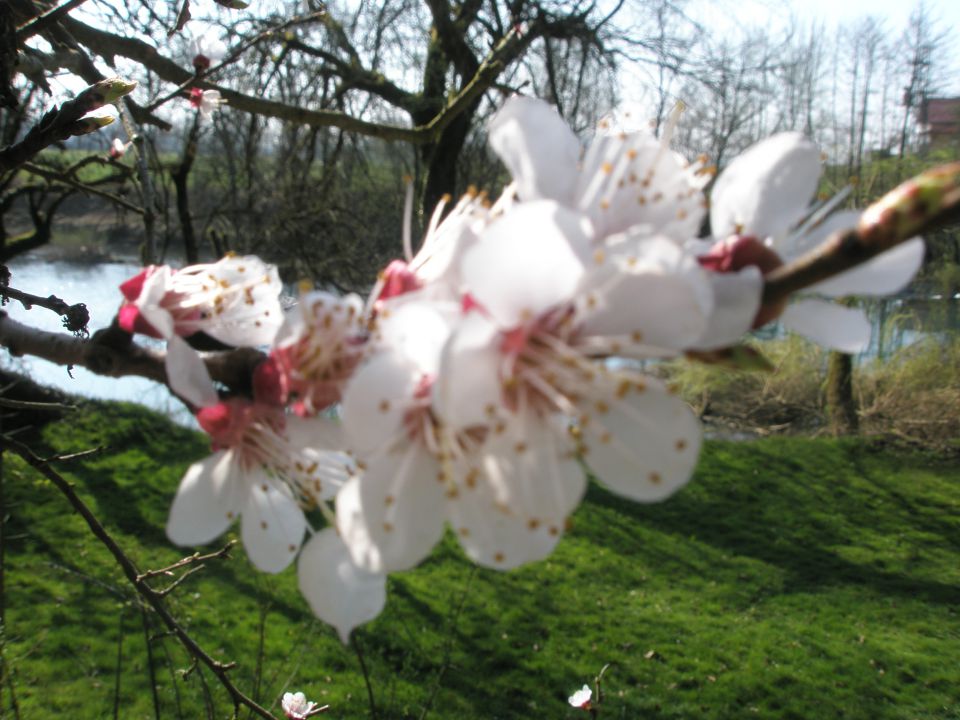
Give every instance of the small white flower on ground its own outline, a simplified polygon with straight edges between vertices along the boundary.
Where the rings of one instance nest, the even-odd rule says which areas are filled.
[[[588,684],[584,684],[582,688],[576,691],[568,699],[569,704],[573,707],[583,709],[589,709],[592,697],[592,691]]]
[[[317,703],[307,700],[304,693],[300,692],[292,693],[286,692],[283,696],[281,704],[283,710],[286,716],[289,720],[306,720],[317,706]]]

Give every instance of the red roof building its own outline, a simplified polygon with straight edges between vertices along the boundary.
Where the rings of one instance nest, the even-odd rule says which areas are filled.
[[[942,148],[960,143],[960,98],[924,98],[918,108],[918,121],[921,147],[925,149]]]

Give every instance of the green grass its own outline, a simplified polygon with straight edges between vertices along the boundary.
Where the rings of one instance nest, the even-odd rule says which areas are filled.
[[[628,503],[593,485],[568,534],[548,561],[510,573],[471,569],[449,537],[419,569],[391,577],[387,610],[358,634],[383,718],[418,718],[434,693],[429,718],[585,718],[566,704],[566,697],[608,664],[602,718],[960,718],[956,665],[960,652],[960,472],[951,458],[864,442],[778,438],[747,443],[708,443],[693,483],[668,502],[649,506]],[[21,717],[112,718],[119,644],[122,635],[119,718],[154,718],[143,618],[115,564],[51,485],[9,455],[3,459],[8,519],[6,658],[11,667]],[[172,610],[202,645],[220,659],[236,661],[234,682],[269,705],[287,688],[332,705],[328,718],[361,718],[367,715],[366,691],[353,650],[342,646],[330,629],[313,620],[297,591],[293,569],[272,577],[253,571],[240,549],[228,560],[211,563],[172,596]],[[48,447],[65,453],[105,444],[104,454],[68,463],[63,469],[141,568],[162,566],[182,556],[164,538],[162,525],[179,478],[188,463],[207,452],[204,439],[131,405],[89,406],[43,432]],[[161,718],[189,718],[230,716],[231,705],[208,672],[181,673],[190,663],[174,639],[160,637],[150,642]],[[150,637],[161,633],[157,618],[148,618]],[[9,689],[3,688],[2,708],[10,708]]]

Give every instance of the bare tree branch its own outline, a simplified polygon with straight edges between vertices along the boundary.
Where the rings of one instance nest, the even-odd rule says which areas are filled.
[[[0,435],[0,448],[13,451],[50,481],[66,498],[69,503],[87,524],[93,534],[109,551],[129,581],[191,655],[213,672],[236,705],[243,705],[260,717],[269,720],[278,720],[275,716],[237,688],[226,674],[236,663],[223,663],[210,656],[179,623],[167,609],[163,601],[163,595],[149,586],[133,562],[103,526],[67,480],[52,468],[49,463],[36,456],[29,447],[6,436]]]

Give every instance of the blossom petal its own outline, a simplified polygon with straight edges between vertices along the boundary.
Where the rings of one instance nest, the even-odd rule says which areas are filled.
[[[529,322],[557,304],[570,299],[582,276],[583,266],[576,253],[587,250],[589,243],[585,217],[550,201],[540,201],[518,205],[509,213],[495,221],[484,231],[481,241],[465,254],[462,274],[468,293],[504,328],[512,328]]]
[[[533,517],[527,517],[515,512],[508,506],[497,502],[490,483],[480,472],[471,475],[472,482],[461,483],[461,490],[448,503],[450,524],[466,554],[478,564],[501,570],[509,569],[547,557],[553,550],[562,535],[563,523],[559,521],[552,523]],[[578,469],[580,477],[584,474]]]
[[[231,256],[204,267],[206,272],[223,290],[221,297],[225,298],[222,311],[203,324],[203,328],[208,334],[224,343],[237,346],[253,346],[270,344],[274,339],[283,321],[283,313],[279,298],[282,286],[276,267],[266,263],[255,256]]]
[[[180,336],[172,335],[168,341],[165,359],[165,368],[170,389],[175,393],[197,407],[207,407],[219,403],[219,397],[205,364],[200,354],[195,350]]]
[[[713,236],[721,239],[734,234],[752,235],[760,239],[781,237],[801,218],[816,190],[820,173],[819,151],[816,145],[799,133],[787,132],[774,135],[753,145],[731,162],[718,177],[712,191],[710,217]]]
[[[236,454],[231,451],[219,451],[205,459],[190,466],[182,479],[172,505],[166,527],[166,532],[171,541],[177,545],[186,546],[206,544],[222,534],[240,514],[245,502],[249,484],[238,463]]]
[[[730,346],[750,330],[760,306],[763,283],[762,275],[756,266],[749,266],[736,273],[709,273],[714,299],[713,309],[704,332],[692,348],[699,350],[711,350]]]
[[[789,304],[779,319],[784,327],[801,334],[820,345],[832,349],[851,354],[863,352],[869,345],[871,334],[871,325],[862,310],[842,306],[835,303],[816,299],[802,299]]]
[[[502,387],[499,375],[501,356],[498,345],[501,336],[498,328],[492,320],[480,312],[474,311],[468,313],[448,341],[443,352],[441,367],[433,387],[433,407],[445,424],[457,430],[473,426],[484,425],[490,421],[489,408],[499,406],[501,402]]]
[[[437,372],[441,351],[449,336],[453,321],[459,314],[459,305],[451,302],[408,301],[414,294],[406,294],[386,311],[387,316],[379,321],[379,330],[374,339],[376,343],[396,355],[405,359],[422,374],[432,375]]]
[[[259,569],[265,572],[276,573],[282,571],[294,558],[300,547],[306,527],[306,522],[302,511],[285,486],[278,485],[263,472],[251,473],[251,485],[241,524],[241,535],[246,552],[252,563]]]
[[[697,173],[698,168],[692,166],[647,132],[604,134],[593,141],[585,159],[576,192],[577,207],[592,219],[598,239],[625,231],[634,226],[643,225],[649,234],[662,234],[682,242],[697,235],[705,213],[706,205],[701,189],[709,175]]]
[[[409,569],[426,557],[442,536],[445,513],[445,487],[438,462],[419,444],[413,443],[402,453],[384,453],[372,460],[362,473],[352,478],[341,488],[336,501],[337,525],[355,563],[369,572],[389,572]]]
[[[286,418],[285,434],[289,442],[291,453],[289,474],[295,478],[304,494],[318,501],[330,499],[349,478],[355,468],[353,459],[344,451],[345,443],[341,425],[329,419],[317,417],[305,418],[290,416]]]
[[[627,355],[629,345],[653,346],[660,352],[688,348],[703,334],[713,305],[713,298],[709,274],[701,268],[695,259],[666,238],[653,238],[644,243],[636,256],[629,257],[617,268],[607,272],[585,274],[578,311],[583,320],[580,336],[619,338]]]
[[[356,627],[377,617],[383,609],[386,599],[386,575],[367,572],[354,565],[345,546],[333,528],[327,528],[315,534],[303,547],[298,563],[298,579],[301,592],[318,618],[334,626],[344,644],[348,642],[351,631]]]
[[[488,126],[488,143],[504,163],[517,184],[517,190],[521,200],[551,199],[566,204],[571,204],[577,164],[580,156],[580,144],[573,132],[553,107],[540,100],[515,95],[505,102]]]
[[[922,238],[916,237],[876,256],[865,263],[827,280],[810,287],[809,291],[835,297],[849,295],[879,296],[893,294],[900,291],[910,282],[921,266],[925,253],[925,245]]]
[[[594,401],[591,413],[582,416],[579,425],[585,461],[595,476],[613,492],[639,502],[656,502],[666,498],[687,483],[697,462],[702,433],[699,421],[684,401],[668,392],[660,382],[652,378],[630,377],[618,373],[612,376],[591,395]]]
[[[152,271],[147,274],[142,286],[140,293],[135,302],[146,322],[155,329],[160,337],[169,338],[175,334],[174,319],[168,310],[161,306],[161,302],[168,291],[171,281],[171,269],[167,266],[152,266]]]
[[[395,442],[403,431],[403,417],[408,410],[418,383],[422,376],[415,366],[397,353],[383,352],[374,356],[354,374],[344,391],[341,411],[347,447],[362,454],[368,453]]]
[[[534,520],[547,527],[562,528],[566,519],[578,505],[586,488],[586,478],[567,441],[568,433],[566,417],[558,414],[543,417],[531,411],[520,411],[507,417],[494,431],[482,451],[481,463],[486,480],[490,485],[496,502],[508,508],[510,513],[527,521]]]

